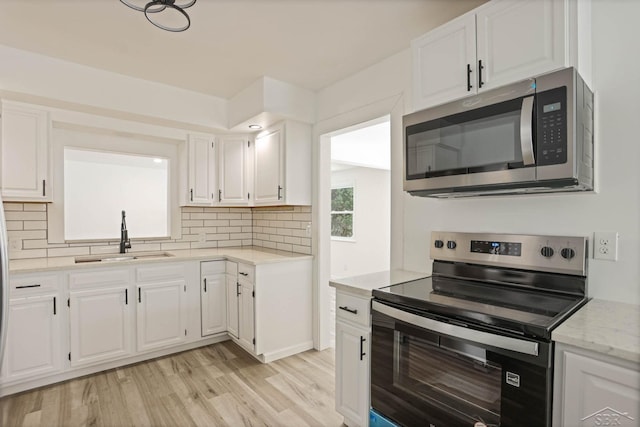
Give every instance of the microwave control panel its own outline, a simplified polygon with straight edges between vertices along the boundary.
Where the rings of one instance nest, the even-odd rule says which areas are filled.
[[[536,94],[537,135],[536,158],[536,164],[541,166],[567,163],[567,90],[564,86]]]

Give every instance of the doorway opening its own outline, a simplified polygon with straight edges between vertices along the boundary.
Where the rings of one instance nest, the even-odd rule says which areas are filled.
[[[330,279],[336,279],[388,270],[390,266],[391,180],[390,171],[390,152],[391,148],[390,117],[389,115],[334,132],[330,136],[330,188],[325,190],[330,192],[330,203],[329,210],[323,214],[329,217],[330,225]],[[335,289],[330,287],[328,304],[330,328],[330,346],[335,346]]]

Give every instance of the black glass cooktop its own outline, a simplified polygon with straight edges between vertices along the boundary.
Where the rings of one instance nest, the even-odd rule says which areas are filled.
[[[443,316],[515,333],[549,339],[552,329],[588,300],[582,296],[558,294],[495,284],[445,277],[436,276],[394,285],[372,291],[374,299],[386,302],[428,315]]]

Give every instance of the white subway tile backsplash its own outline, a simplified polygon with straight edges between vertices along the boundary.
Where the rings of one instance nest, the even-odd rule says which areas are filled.
[[[47,221],[24,221],[24,230],[46,230],[47,228]]]
[[[15,211],[6,211],[5,214],[5,219],[8,221],[12,220],[29,221],[44,221],[47,219],[46,212],[37,212]]]
[[[68,247],[66,248],[53,248],[47,249],[47,256],[50,257],[69,256],[73,256],[90,255],[90,247]]]
[[[9,240],[20,239],[46,239],[47,235],[46,230],[12,230],[7,232],[8,238]]]
[[[22,221],[6,221],[6,225],[7,231],[22,230],[24,229],[24,222]]]
[[[181,207],[181,229],[182,235],[181,239],[145,240],[133,239],[131,252],[241,246],[255,246],[311,254],[311,241],[306,234],[306,227],[311,218],[311,206],[285,206],[279,207],[232,208],[202,207]],[[6,202],[4,206],[9,239],[18,243],[19,250],[10,250],[10,259],[16,259],[97,254],[119,253],[118,241],[98,241],[49,244],[47,240],[47,203],[20,203]],[[200,241],[204,233],[205,242]]]

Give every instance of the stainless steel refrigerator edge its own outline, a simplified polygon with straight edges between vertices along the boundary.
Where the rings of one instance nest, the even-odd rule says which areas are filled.
[[[8,304],[9,284],[8,277],[9,268],[7,238],[7,232],[2,198],[0,196],[0,366],[1,368],[4,355],[8,323]]]

